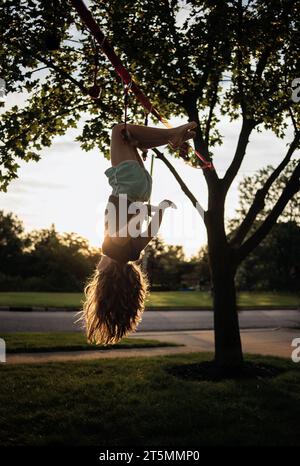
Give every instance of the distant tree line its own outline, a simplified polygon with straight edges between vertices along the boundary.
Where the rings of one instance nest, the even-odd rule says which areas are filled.
[[[92,248],[87,240],[74,233],[58,233],[53,225],[48,229],[35,230],[26,234],[22,222],[13,214],[0,211],[0,291],[51,291],[80,292],[99,260],[101,253],[101,248]],[[298,193],[291,201],[269,234],[253,252],[241,263],[236,276],[236,285],[239,290],[283,291],[300,292],[300,197]],[[186,259],[182,246],[166,244],[160,237],[156,237],[147,247],[146,256],[141,259],[143,265],[148,274],[151,290],[211,290],[207,245],[203,247],[190,260]],[[240,200],[236,218],[230,220],[227,226],[229,235],[236,233],[241,220],[249,210],[254,196],[258,193],[262,184],[272,171],[273,167],[266,167],[254,175],[243,179],[239,186]],[[258,229],[271,207],[267,197],[264,206],[255,221],[249,235]],[[275,199],[289,174],[285,172],[273,185],[270,196]]]
[[[89,276],[98,262],[101,254],[101,249],[91,247],[87,240],[74,233],[58,233],[53,227],[25,233],[22,222],[13,214],[0,211],[0,291],[34,291],[81,292]],[[299,291],[300,275],[300,229],[295,220],[278,223],[263,242],[247,259],[239,269],[236,280],[238,289],[245,290]],[[161,238],[156,237],[147,248],[147,260],[142,258],[152,290],[211,290],[210,280],[207,247],[203,247],[190,260],[186,260],[182,246],[165,244]]]
[[[254,251],[249,254],[241,264],[237,272],[236,281],[238,289],[245,290],[260,290],[300,292],[300,191],[299,190],[288,203],[270,232]],[[241,219],[245,219],[247,214],[251,211],[252,198],[259,197],[264,186],[275,168],[271,166],[267,166],[251,176],[245,177],[239,185],[239,206],[237,210],[237,217],[228,223],[228,232],[234,232],[238,230]],[[272,185],[266,197],[246,238],[258,231],[267,216],[271,213],[274,202],[278,201],[279,196],[296,166],[298,161],[294,158]]]
[[[5,214],[0,210],[0,291],[7,291],[81,291],[87,278],[92,272],[100,256],[99,250],[92,249],[87,240],[74,233],[67,233],[61,234],[56,231],[54,225],[48,229],[36,230],[26,234],[22,222],[12,213]]]
[[[288,291],[296,293],[300,293],[300,228],[295,221],[279,222],[275,225],[270,233],[265,239],[246,259],[240,266],[236,275],[236,286],[238,291]],[[206,289],[210,289],[207,247],[203,247],[198,255],[199,259],[196,256],[192,259],[195,264],[196,278],[198,273],[200,288]]]
[[[238,290],[249,291],[281,291],[300,292],[300,193],[298,192],[289,202],[271,231],[256,249],[241,263],[236,275],[236,286]],[[189,261],[185,261],[182,246],[167,246],[157,237],[149,246],[149,255],[147,269],[153,289],[184,289],[193,288],[203,290],[211,290],[207,245],[203,247]],[[251,176],[244,177],[239,186],[239,204],[235,217],[229,221],[227,226],[229,237],[234,234],[250,209],[254,197],[260,194],[262,187],[273,171],[275,167],[267,166]],[[290,164],[282,173],[273,184],[247,236],[249,236],[259,229],[264,220],[271,210],[273,205],[289,178],[296,165],[297,161],[293,159]]]

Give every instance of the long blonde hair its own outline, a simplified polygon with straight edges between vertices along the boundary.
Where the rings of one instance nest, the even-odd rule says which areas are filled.
[[[142,271],[140,267],[132,262],[121,264],[115,261],[111,261],[103,270],[96,269],[93,275],[89,280],[85,288],[85,299],[80,319],[84,321],[86,332],[88,342],[104,345],[117,343],[121,339],[130,332],[135,331],[142,318],[142,314],[145,307],[145,300],[148,289],[148,282],[146,276]]]

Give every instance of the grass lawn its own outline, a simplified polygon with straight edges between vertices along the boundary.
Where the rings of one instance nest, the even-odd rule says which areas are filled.
[[[176,377],[169,372],[172,367],[208,360],[212,355],[202,353],[186,355],[163,356],[151,358],[135,358],[63,363],[53,363],[30,365],[1,365],[0,406],[0,431],[1,445],[94,445],[98,447],[117,446],[170,446],[179,447],[211,445],[300,445],[299,429],[300,409],[300,365],[284,359],[249,355],[248,360],[267,363],[284,371],[273,378],[229,380],[215,382],[188,380]]]
[[[37,332],[35,333],[13,333],[1,334],[1,338],[5,339],[7,353],[40,352],[63,351],[70,351],[106,349],[121,349],[158,347],[173,346],[181,346],[175,343],[159,342],[161,341],[138,338],[125,338],[119,343],[115,345],[101,346],[92,345],[86,343],[86,339],[84,335],[78,332]]]
[[[53,293],[23,292],[0,292],[0,306],[37,306],[60,307],[72,308],[79,307],[83,296],[81,293]],[[194,307],[207,309],[211,307],[211,297],[209,293],[205,292],[179,292],[152,292],[147,303],[147,307]],[[300,296],[287,293],[271,293],[267,292],[255,293],[248,293],[244,292],[239,294],[238,301],[240,308],[248,307],[269,308],[300,307]]]

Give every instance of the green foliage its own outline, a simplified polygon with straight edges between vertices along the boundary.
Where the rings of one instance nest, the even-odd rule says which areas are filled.
[[[93,1],[88,3],[96,19],[122,60],[141,87],[165,116],[176,115],[199,115],[201,130],[211,154],[214,145],[223,142],[218,128],[220,110],[233,118],[240,116],[242,108],[246,117],[272,129],[279,137],[284,134],[292,81],[297,75],[298,51],[296,45],[299,34],[299,3],[288,0],[267,1],[257,0],[248,3],[211,0],[198,1],[164,0],[130,2],[126,0]],[[88,97],[88,87],[93,84],[94,44],[75,11],[63,2],[53,0],[49,2],[13,0],[4,0],[1,5],[1,26],[2,48],[0,58],[0,75],[6,82],[7,92],[22,92],[28,98],[23,107],[17,106],[3,111],[0,123],[1,140],[0,151],[0,188],[6,190],[10,180],[17,176],[18,160],[39,160],[43,148],[52,144],[54,136],[65,134],[68,128],[77,126],[80,120],[82,129],[77,139],[85,151],[97,147],[108,157],[109,129],[112,124],[122,119],[123,109],[122,86],[106,57],[100,52],[98,84],[103,88],[101,99],[94,100]],[[134,121],[143,122],[143,111],[132,97],[130,105]],[[61,45],[56,51],[45,47],[50,34],[56,36]],[[295,117],[299,116],[299,105],[294,105]],[[239,8],[240,3],[243,7],[242,21]]]
[[[11,213],[6,214],[2,211],[0,211],[0,266],[2,271],[9,275],[20,266],[21,259],[24,249],[28,243],[28,241],[25,236],[23,224],[16,216]]]
[[[288,221],[283,223],[277,223],[273,228],[269,234],[255,250],[249,254],[239,267],[236,278],[236,283],[239,290],[254,290],[287,291],[299,293],[300,273],[300,227],[294,222]]]
[[[239,205],[236,211],[237,216],[231,219],[227,222],[228,238],[232,237],[247,214],[256,196],[263,188],[270,175],[274,172],[274,167],[270,165],[261,169],[253,175],[244,177],[239,184]],[[298,162],[294,159],[288,164],[271,186],[266,196],[261,210],[257,213],[256,218],[246,236],[246,240],[260,227],[272,210],[275,204],[282,193]],[[300,192],[298,191],[290,200],[281,214],[278,219],[277,223],[286,222],[294,223],[300,227]]]
[[[300,202],[300,193],[298,192],[289,202],[271,231],[258,247],[252,251],[240,265],[237,272],[236,281],[238,289],[245,290],[280,290],[299,292],[300,274],[299,264],[300,258],[300,212],[299,208]],[[256,195],[263,187],[266,181],[274,170],[273,166],[267,166],[251,176],[245,177],[239,185],[239,206],[236,212],[238,216],[228,222],[229,238],[233,235],[250,208]],[[257,214],[256,219],[247,235],[246,239],[255,232],[270,213],[274,205],[278,199],[291,176],[297,163],[296,159],[292,160],[271,186],[265,200],[264,206],[261,211]]]
[[[231,76],[233,83],[225,97],[226,104],[223,109],[224,114],[229,113],[233,119],[239,117],[239,108],[242,107],[249,119],[263,123],[264,127],[273,130],[277,136],[283,136],[286,126],[286,116],[287,104],[291,96],[291,83],[298,74],[297,63],[297,48],[295,44],[299,35],[299,6],[298,2],[276,0],[269,3],[261,0],[250,1],[243,9],[242,17],[238,15],[234,24],[233,58],[231,64]],[[299,117],[299,106],[294,105],[294,110]],[[234,2],[237,6],[240,2]]]
[[[146,250],[147,258],[147,264],[146,269],[152,291],[153,290],[161,291],[162,290],[175,290],[181,287],[184,281],[183,276],[189,266],[185,259],[182,246],[174,245],[167,245],[161,238],[157,237],[151,241]]]
[[[197,280],[198,285],[201,290],[211,290],[211,281],[209,264],[208,255],[208,249],[206,244],[205,246],[201,247],[197,254],[192,257],[190,263],[193,269],[192,277],[194,277],[194,280]]]
[[[260,170],[256,173],[254,175],[245,177],[239,185],[239,205],[237,212],[239,219],[241,219],[246,215],[254,199],[257,192],[261,190],[267,180],[274,170],[274,166],[268,165],[268,166]],[[256,217],[257,222],[263,221],[271,211],[275,203],[281,194],[292,174],[298,162],[294,158],[287,166],[280,175],[274,182],[270,188],[265,200],[265,204],[264,207]],[[300,226],[300,194],[299,190],[289,202],[280,216],[279,221],[292,221],[298,223]]]
[[[92,272],[99,258],[99,252],[89,246],[88,241],[74,233],[59,234],[54,227],[25,233],[22,223],[11,213],[5,214],[0,210],[0,291],[81,291],[87,278]],[[298,291],[300,278],[299,262],[300,263],[300,227],[292,221],[276,224],[269,235],[261,244],[239,267],[236,280],[238,288],[243,290]],[[203,247],[190,261],[186,260],[181,246],[167,245],[158,236],[147,247],[147,271],[152,291],[171,290],[190,288],[209,291],[211,286],[207,247]],[[254,228],[260,225],[256,223]]]
[[[35,230],[25,234],[22,223],[11,213],[5,214],[0,210],[0,290],[5,291],[82,291],[87,278],[92,272],[99,258],[100,251],[90,247],[88,241],[75,233],[58,233],[53,224],[50,229]],[[177,289],[186,284],[190,285],[190,278],[195,276],[196,263],[186,263],[182,246],[167,245],[159,238],[155,238],[148,247],[148,253],[147,270],[150,282],[154,289]],[[196,284],[192,280],[192,285]]]
[[[49,229],[35,231],[25,234],[22,223],[11,214],[5,214],[0,211],[0,290],[41,291],[81,291],[87,278],[92,272],[99,257],[99,252],[91,248],[85,239],[74,233],[58,234],[53,226]]]

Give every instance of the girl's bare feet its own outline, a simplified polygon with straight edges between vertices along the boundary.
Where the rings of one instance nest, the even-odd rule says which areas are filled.
[[[196,133],[191,130],[197,127],[197,123],[195,122],[191,122],[186,124],[185,124],[178,127],[179,128],[174,128],[174,135],[169,141],[173,148],[178,148],[182,146],[184,142],[195,137]]]

